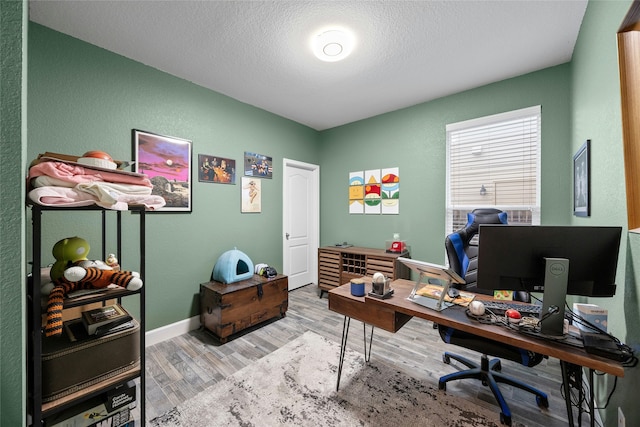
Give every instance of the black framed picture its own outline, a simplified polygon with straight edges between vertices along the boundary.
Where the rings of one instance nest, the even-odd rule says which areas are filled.
[[[134,129],[133,134],[133,146],[136,165],[136,172],[147,175],[153,185],[152,194],[162,196],[167,204],[157,212],[192,212],[191,163],[192,142],[185,139],[161,135]]]
[[[573,175],[574,179],[573,212],[575,216],[587,217],[590,216],[590,140],[587,140],[580,148],[573,157]]]

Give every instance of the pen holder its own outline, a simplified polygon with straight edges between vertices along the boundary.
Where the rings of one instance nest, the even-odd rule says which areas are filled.
[[[365,295],[365,284],[363,279],[352,279],[350,282],[350,290],[352,295],[354,296],[358,296],[360,297]]]

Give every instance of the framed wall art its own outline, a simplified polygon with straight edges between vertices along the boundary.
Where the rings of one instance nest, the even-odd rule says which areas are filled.
[[[587,140],[580,148],[573,157],[573,174],[574,184],[573,207],[573,214],[576,216],[586,217],[590,216],[590,140]]]
[[[261,213],[261,180],[249,177],[242,177],[241,180],[242,187],[241,206],[241,213]]]
[[[153,185],[152,194],[162,196],[167,204],[158,212],[192,212],[191,163],[192,141],[180,138],[161,135],[134,129],[133,133],[133,147],[136,164],[136,172],[148,175]]]
[[[349,214],[364,214],[364,171],[360,171],[356,172],[349,172]]]
[[[400,196],[400,188],[399,167],[393,167],[391,168],[377,169],[353,172],[349,172],[349,214],[399,214],[400,204],[399,200]]]
[[[202,154],[198,154],[198,181],[203,182],[229,184],[235,184],[236,174],[236,160],[224,158],[217,156]]]
[[[254,177],[271,179],[273,170],[272,161],[271,157],[264,155],[255,153],[245,152],[244,155],[244,175]]]

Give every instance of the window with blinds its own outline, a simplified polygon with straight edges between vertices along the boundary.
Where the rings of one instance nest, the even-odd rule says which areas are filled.
[[[538,225],[540,221],[540,134],[541,110],[540,106],[528,108],[447,125],[446,129],[447,137],[447,208],[446,235],[466,225],[466,214],[475,208],[492,207],[508,212],[508,220],[510,224],[529,224]]]

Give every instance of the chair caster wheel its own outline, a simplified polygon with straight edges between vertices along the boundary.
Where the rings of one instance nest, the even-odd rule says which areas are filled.
[[[500,413],[500,420],[501,424],[508,425],[506,426],[511,426],[512,422],[511,421],[511,417],[509,416],[507,416],[502,413]]]
[[[442,358],[443,362],[443,363],[448,364],[450,364],[451,363],[450,358],[446,353],[444,353]]]
[[[546,397],[536,396],[536,402],[538,406],[538,407],[547,409],[549,406],[548,398]]]
[[[439,380],[438,385],[439,390],[447,391],[446,390],[446,383],[444,382],[440,382]]]

